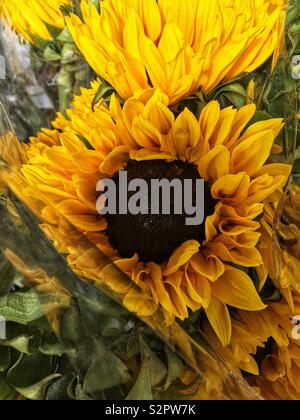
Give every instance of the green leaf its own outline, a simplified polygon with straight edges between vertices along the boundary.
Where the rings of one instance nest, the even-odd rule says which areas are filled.
[[[76,388],[76,400],[83,401],[90,401],[92,400],[83,390],[82,386],[79,383]]]
[[[287,12],[286,21],[286,25],[289,25],[293,23],[296,19],[300,17],[300,4],[298,0],[290,0],[289,2],[289,6]]]
[[[111,337],[121,336],[120,335],[124,330],[126,325],[126,321],[125,320],[109,317],[103,317],[100,321],[100,328],[103,336],[108,338]]]
[[[141,337],[141,351],[143,363],[148,365],[150,374],[150,382],[152,387],[155,387],[161,384],[165,379],[167,375],[167,370],[164,364],[159,358],[150,348],[144,341]]]
[[[222,106],[228,106],[232,105],[237,108],[239,108],[245,105],[246,103],[247,97],[247,93],[245,89],[242,84],[238,83],[232,83],[224,86],[217,90],[215,97],[215,100],[217,97],[222,104]]]
[[[295,106],[296,90],[296,81],[292,77],[292,73],[290,65],[286,60],[280,60],[271,78],[267,89],[264,95],[264,102],[268,112],[273,117],[289,117],[289,118],[293,115],[293,111],[298,111],[293,107]]]
[[[44,315],[38,295],[33,291],[23,293],[16,293],[10,294],[4,297],[0,298],[0,315],[8,321],[12,321],[20,324],[25,325],[37,319],[42,317]]]
[[[15,275],[15,271],[11,264],[4,258],[1,252],[0,253],[0,297],[7,295],[14,281]]]
[[[13,367],[9,371],[7,375],[8,382],[17,389],[27,389],[43,380],[47,377],[53,373],[53,368],[52,359],[41,354],[39,353],[29,356],[25,355],[21,355]]]
[[[60,336],[63,343],[68,347],[72,347],[73,344],[79,342],[81,337],[80,320],[77,308],[72,305],[69,309],[64,312],[61,318],[60,332]]]
[[[73,91],[73,81],[71,71],[70,73],[64,64],[63,66],[61,66],[60,70],[56,78],[56,82],[58,87],[60,111],[64,114],[67,108],[69,108],[72,99]]]
[[[6,345],[15,349],[21,353],[23,353],[29,355],[29,340],[30,340],[26,335],[22,335],[6,342]]]
[[[44,57],[47,62],[53,62],[60,61],[61,59],[61,54],[55,50],[52,46],[53,45],[48,45],[44,50],[43,55]]]
[[[233,105],[235,108],[239,108],[243,107],[246,103],[246,97],[243,95],[236,93],[230,92],[226,92],[228,93],[222,93],[220,96],[221,101],[223,102],[223,106],[229,106]]]
[[[151,383],[150,377],[150,373],[149,364],[147,363],[143,363],[137,380],[135,384],[128,395],[127,394],[126,400],[132,400],[130,401],[137,400],[141,401],[144,400],[151,400],[153,399]]]
[[[79,381],[78,377],[73,377],[73,378],[68,385],[67,390],[67,395],[70,400],[76,400],[76,394],[77,386],[79,385]]]
[[[271,115],[264,111],[256,111],[254,115],[249,123],[249,126],[261,121],[263,121],[271,119],[272,117]]]
[[[114,89],[109,85],[105,84],[101,84],[98,89],[94,98],[92,102],[92,109],[94,110],[95,107],[101,99],[107,99],[114,93]]]
[[[295,161],[293,168],[293,174],[297,176],[297,178],[300,174],[300,159],[299,159]]]
[[[3,373],[0,373],[0,401],[15,400],[17,399],[18,394],[8,383],[6,377]]]
[[[118,318],[123,317],[127,319],[131,318],[130,314],[126,311],[124,309],[102,293],[97,293],[90,296],[91,292],[90,290],[83,295],[78,299],[78,304],[82,312],[83,311],[87,311],[91,313],[94,312],[102,316],[107,315],[105,316]]]
[[[62,43],[72,43],[74,42],[70,32],[68,28],[64,28],[56,38],[56,40]]]
[[[101,342],[97,341],[94,346],[94,351],[90,368],[88,370],[86,375],[83,389],[85,393],[90,394],[101,391],[104,391],[127,383],[130,379],[130,375],[126,366],[114,353],[105,348],[105,347]]]
[[[56,379],[61,377],[61,375],[57,374],[52,374],[47,377],[43,379],[39,382],[29,387],[25,388],[16,388],[18,392],[26,398],[30,400],[44,400],[45,398],[46,390],[50,383]]]
[[[10,350],[8,347],[4,347],[0,346],[0,372],[3,372],[7,370],[10,365],[11,361]]]
[[[64,43],[61,53],[61,59],[62,64],[66,64],[74,62],[74,59],[76,62],[76,58],[75,53],[77,50],[75,44],[71,43],[66,43],[65,45]],[[75,72],[78,68],[78,65],[77,62],[75,67],[71,68],[71,71]]]
[[[153,400],[152,388],[156,387],[164,381],[167,375],[167,370],[164,364],[145,342],[141,336],[140,339],[140,346],[141,350],[142,362],[141,368],[136,382],[130,392],[126,398],[126,400]]]
[[[165,383],[163,387],[163,390],[167,390],[172,383],[177,380],[185,368],[183,363],[180,358],[176,355],[176,353],[172,351],[166,346],[165,349],[168,361],[168,375]]]
[[[53,39],[56,39],[59,35],[61,31],[61,29],[60,29],[55,26],[45,23],[49,32]]]
[[[39,347],[39,351],[43,354],[49,356],[61,356],[66,353],[71,349],[66,347],[61,343],[60,343],[54,335],[50,336],[44,336],[41,343]]]
[[[135,335],[131,336],[130,336],[127,341],[127,357],[128,359],[132,358],[136,356],[140,353],[140,344],[139,340],[137,340]]]
[[[74,377],[70,374],[69,374],[60,378],[52,383],[48,388],[46,394],[46,400],[68,400],[70,399],[68,395],[68,388],[69,384],[73,381]]]

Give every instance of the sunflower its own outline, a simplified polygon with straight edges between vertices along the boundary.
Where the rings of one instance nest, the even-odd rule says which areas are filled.
[[[228,81],[246,73],[252,72],[263,64],[275,53],[275,60],[278,54],[283,34],[286,0],[212,0],[208,2],[200,0],[146,0],[104,0],[100,2],[101,14],[90,1],[82,0],[81,7],[83,20],[73,13],[67,20],[68,26],[77,45],[90,65],[96,73],[110,83],[123,99],[127,99],[140,90],[152,87],[157,87],[167,94],[171,104],[201,89],[207,94],[223,81]]]
[[[205,323],[203,331],[204,331],[205,337],[210,346],[226,363],[236,373],[242,376],[242,372],[252,375],[259,375],[259,368],[257,363],[255,357],[259,349],[265,349],[265,342],[269,338],[267,337],[263,340],[248,329],[247,325],[236,319],[232,319],[232,335],[230,345],[223,347],[211,326],[209,323]]]
[[[63,29],[65,26],[65,22],[62,10],[61,9],[62,6],[71,4],[71,0],[2,0],[0,7],[0,14],[16,31],[18,33],[31,43],[34,43],[36,37],[46,40],[51,40],[52,36],[49,30],[51,26],[56,28]]]
[[[300,359],[300,342],[297,331],[297,337],[295,331],[300,329],[293,323],[296,313],[299,319],[300,309],[300,295],[293,295],[294,310],[291,310],[289,305],[283,298],[280,302],[270,304],[269,308],[259,313],[243,314],[240,317],[248,329],[251,334],[265,341],[265,348],[259,358],[260,368],[260,376],[251,379],[252,384],[259,387],[263,397],[267,399],[299,400],[300,396],[300,383],[299,379]]]
[[[263,265],[257,270],[260,278],[260,290],[264,287],[267,280],[271,279],[279,293],[284,296],[292,311],[294,306],[293,299],[294,294],[300,294],[300,285],[298,280],[300,275],[299,233],[299,225],[298,221],[299,207],[299,188],[295,183],[291,182],[287,188],[286,195],[282,201],[278,202],[279,197],[274,197],[274,201],[265,205],[264,215],[261,222],[262,227],[261,231],[262,235],[259,247],[263,258]]]
[[[169,97],[158,89],[149,89],[139,93],[121,105],[116,96],[112,96],[109,106],[102,103],[92,110],[91,100],[100,86],[96,81],[90,90],[83,88],[81,96],[75,98],[73,109],[69,110],[67,119],[60,114],[54,124],[54,130],[43,130],[37,138],[32,139],[28,152],[29,163],[22,166],[22,172],[28,183],[34,187],[39,197],[47,196],[42,214],[46,229],[60,250],[69,255],[69,262],[74,270],[85,277],[100,281],[102,271],[92,257],[92,250],[83,255],[76,248],[76,235],[70,236],[63,220],[67,220],[108,256],[150,296],[154,304],[163,308],[168,323],[177,318],[185,320],[191,311],[204,310],[221,343],[225,346],[230,343],[232,327],[228,306],[248,311],[262,311],[265,307],[248,273],[250,269],[258,267],[262,264],[262,257],[258,248],[264,203],[285,185],[290,169],[288,165],[267,163],[275,139],[283,126],[281,118],[251,123],[256,107],[252,103],[238,110],[231,107],[222,110],[217,102],[207,103],[198,120],[187,108],[176,117],[168,107]],[[151,179],[201,179],[205,181],[205,222],[200,226],[186,226],[184,218],[175,214],[154,216],[110,215],[101,218],[96,209],[97,194],[96,187],[99,179],[114,178],[117,183],[117,175],[125,169],[131,178],[141,178],[147,182]],[[126,306],[136,313],[141,305],[128,291]],[[120,293],[118,284],[108,278],[111,287]]]
[[[287,301],[283,298],[277,303],[271,303],[264,311],[254,312],[237,311],[235,317],[232,321],[232,337],[230,345],[223,348],[212,328],[206,321],[203,330],[208,344],[226,363],[228,367],[242,378],[247,380],[249,384],[258,395],[267,400],[300,400],[300,383],[299,379],[300,359],[300,325],[295,325],[300,316],[300,295],[293,295],[294,310],[292,311]],[[204,390],[196,375],[189,371],[181,378],[186,387],[182,393],[191,395],[195,398],[202,398]],[[205,394],[207,399],[213,398],[216,390],[213,386],[209,393]]]
[[[281,240],[281,242],[285,244],[287,249],[291,256],[299,260],[300,260],[300,193],[300,187],[294,182],[290,182],[285,199],[283,210],[283,214],[280,221],[279,225],[278,234]]]

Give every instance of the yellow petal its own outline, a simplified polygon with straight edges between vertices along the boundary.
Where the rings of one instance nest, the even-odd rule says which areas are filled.
[[[172,302],[175,309],[175,314],[179,319],[183,320],[188,317],[188,311],[186,297],[182,288],[183,272],[178,271],[166,277],[164,282],[166,286]]]
[[[119,146],[114,149],[111,153],[107,155],[106,159],[103,162],[100,167],[101,172],[110,176],[114,175],[116,173],[122,169],[123,169],[126,163],[129,159],[129,154],[130,150],[131,149],[126,146]]]
[[[229,173],[230,165],[230,154],[227,148],[222,145],[218,145],[205,155],[200,161],[198,168],[202,178],[206,180],[215,181]]]
[[[211,302],[209,306],[205,311],[209,321],[222,344],[225,347],[230,344],[232,331],[232,327],[230,315],[226,305],[221,301],[212,296]]]
[[[216,241],[208,243],[207,246],[210,251],[216,255],[223,261],[231,262],[235,264],[240,265],[244,267],[257,267],[262,264],[262,260],[261,255],[258,249],[254,247],[249,249],[243,247],[233,246],[235,247],[230,247],[226,245],[217,239]]]
[[[163,280],[162,272],[161,267],[156,264],[152,263],[149,263],[149,267],[151,271],[151,277],[153,281],[155,287],[155,291],[159,302],[168,312],[173,313],[174,311],[173,305],[169,295],[166,290]]]
[[[187,289],[188,293],[193,300],[198,303],[205,308],[209,307],[211,300],[211,289],[210,284],[206,277],[196,273],[186,270],[185,273],[185,280],[187,285]]]
[[[272,146],[279,129],[278,127],[282,128],[281,120],[273,120],[273,125],[271,128],[259,131],[254,129],[253,126],[248,130],[247,135],[245,134],[237,146],[234,147],[232,154],[231,165],[232,163],[232,169],[235,173],[243,171],[247,172],[249,176],[251,176],[261,169],[261,168],[268,158],[270,154]],[[265,124],[268,128],[269,124]]]
[[[205,106],[200,115],[200,119],[199,120],[202,134],[205,141],[208,144],[215,130],[216,130],[220,115],[220,106],[218,102],[219,101],[212,101],[207,105]]]
[[[224,200],[227,202],[238,202],[243,200],[247,198],[248,194],[248,190],[250,185],[250,177],[244,172],[234,175],[226,175],[216,181],[211,190],[213,198],[220,200]]]
[[[127,292],[123,300],[123,304],[128,311],[142,317],[149,317],[153,315],[157,310],[157,306],[153,300],[151,296],[147,296],[146,294],[143,294],[139,291],[132,289]]]
[[[211,281],[216,281],[224,273],[225,269],[224,264],[216,257],[212,255],[206,256],[200,248],[200,251],[193,256],[191,260],[191,267],[198,273],[202,275]]]
[[[181,245],[173,254],[170,258],[164,271],[165,276],[173,274],[181,267],[187,263],[192,257],[192,256],[198,252],[200,246],[199,242],[192,240],[190,240]]]
[[[139,150],[135,150],[131,151],[130,156],[131,159],[139,161],[154,160],[164,160],[171,161],[175,160],[174,156],[163,153],[158,150],[141,149]]]
[[[236,308],[248,311],[259,311],[265,309],[266,305],[261,300],[250,277],[241,270],[233,268],[228,268],[220,279],[213,284],[212,289],[213,294],[216,298],[229,305]]]

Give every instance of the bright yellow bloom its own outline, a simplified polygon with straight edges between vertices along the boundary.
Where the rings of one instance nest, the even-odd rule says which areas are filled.
[[[256,123],[247,127],[256,110],[255,105],[251,104],[237,110],[231,107],[221,110],[218,102],[211,102],[203,110],[199,120],[186,108],[177,118],[170,110],[168,97],[159,90],[151,89],[141,92],[127,101],[122,108],[116,97],[112,97],[109,108],[100,104],[93,113],[91,106],[91,99],[99,86],[95,82],[91,90],[83,90],[81,95],[75,99],[73,109],[68,111],[68,120],[60,115],[54,124],[56,131],[44,130],[37,139],[32,139],[28,155],[30,162],[23,166],[23,175],[39,194],[45,194],[50,201],[46,203],[42,213],[47,231],[55,241],[58,248],[69,255],[69,263],[77,273],[97,281],[103,281],[101,270],[92,258],[93,250],[84,255],[76,251],[76,239],[68,236],[64,221],[66,219],[107,255],[147,293],[152,297],[154,304],[162,307],[169,323],[176,317],[182,319],[188,318],[188,311],[205,310],[210,322],[223,345],[229,344],[231,337],[231,319],[227,305],[248,311],[259,311],[265,308],[250,278],[246,273],[247,269],[258,267],[263,263],[258,247],[260,239],[260,217],[268,200],[285,185],[290,169],[288,165],[266,164],[275,139],[282,127],[282,119],[273,119]],[[126,162],[136,169],[138,161],[143,164],[142,171],[158,166],[163,173],[172,162],[178,170],[181,161],[206,182],[206,202],[211,205],[205,221],[205,229],[200,228],[191,236],[176,245],[171,242],[171,253],[162,261],[144,261],[134,247],[143,246],[139,237],[134,241],[130,239],[133,227],[138,228],[139,222],[130,223],[127,231],[116,237],[111,235],[113,227],[106,218],[100,217],[96,210],[96,186],[99,179],[113,176],[125,167]],[[141,233],[142,239],[151,235],[146,247],[150,251],[161,244],[170,245],[169,237],[164,237],[163,229],[158,231],[159,241],[151,243],[152,231],[145,228]],[[129,291],[124,301],[128,309],[138,313],[137,306],[141,305]],[[107,277],[111,287],[118,292],[126,292]]]
[[[46,40],[51,40],[52,37],[47,26],[48,25],[58,28],[63,29],[65,25],[65,20],[60,6],[71,4],[71,0],[1,0],[0,13],[18,33],[30,42],[34,42],[32,36],[36,36]]]
[[[283,32],[286,0],[184,0],[104,0],[100,2],[101,15],[90,1],[83,0],[81,5],[83,20],[73,14],[67,20],[69,28],[77,45],[90,65],[98,74],[112,85],[123,99],[127,99],[140,90],[150,87],[158,87],[169,96],[170,105],[201,89],[206,93],[210,92],[221,82],[230,80],[242,74],[254,71],[269,59],[275,51],[278,56]]]
[[[286,400],[300,400],[300,382],[299,378],[300,368],[300,349],[299,328],[291,322],[295,315],[300,316],[300,295],[293,295],[293,301],[294,308],[292,311],[285,300],[271,304],[269,308],[259,313],[244,313],[239,316],[251,335],[266,342],[265,355],[261,363],[261,375],[253,381],[261,390],[263,397],[267,399]]]
[[[249,373],[246,377],[250,385],[254,386],[264,399],[271,400],[300,400],[300,383],[299,379],[300,367],[300,327],[295,324],[300,315],[300,295],[293,295],[293,311],[283,298],[277,303],[271,303],[267,309],[259,312],[252,312],[238,311],[232,323],[232,339],[230,345],[223,349],[210,325],[206,323],[204,329],[204,334],[211,348],[227,363],[228,367],[245,378],[244,372]],[[201,396],[201,390],[199,386],[199,391],[196,387],[197,395]]]
[[[259,348],[264,348],[265,346],[264,342],[259,338],[249,331],[248,327],[236,319],[232,319],[232,336],[230,344],[225,347],[222,346],[211,326],[207,322],[204,327],[204,334],[211,348],[224,359],[229,367],[239,374],[243,371],[253,375],[259,375],[259,368],[254,358]],[[267,340],[267,336],[265,340]]]

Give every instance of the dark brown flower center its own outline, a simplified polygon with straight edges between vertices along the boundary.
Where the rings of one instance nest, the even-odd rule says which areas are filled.
[[[170,202],[171,214],[163,214],[162,205],[158,214],[151,214],[151,185],[151,180],[165,180],[172,181],[178,178],[184,186],[184,180],[193,180],[193,187],[192,200],[193,206],[196,206],[196,181],[201,179],[197,169],[194,165],[180,161],[168,162],[161,160],[144,161],[140,162],[131,160],[126,167],[128,182],[136,179],[140,179],[146,182],[148,186],[149,214],[139,214],[135,215],[131,214],[110,214],[106,216],[108,224],[107,230],[107,234],[111,244],[119,253],[122,258],[129,258],[138,253],[140,260],[144,262],[151,262],[161,263],[167,260],[175,249],[188,240],[196,240],[200,242],[205,239],[205,221],[200,225],[193,226],[187,225],[186,219],[192,215],[186,213],[184,202],[182,214],[175,214],[174,194],[170,194]],[[204,214],[205,218],[214,213],[215,202],[211,196],[209,184],[205,182],[204,193]],[[119,173],[112,177],[118,190],[119,188]],[[134,192],[128,192],[128,199],[134,195]],[[182,200],[185,198],[183,193]]]

